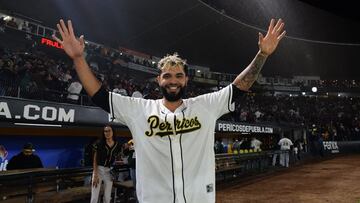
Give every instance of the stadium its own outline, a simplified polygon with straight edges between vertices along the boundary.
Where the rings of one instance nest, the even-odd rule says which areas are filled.
[[[360,17],[353,2],[346,1],[338,3],[304,0],[267,1],[263,0],[201,0],[105,1],[81,0],[77,1],[41,0],[34,2],[0,0],[0,203],[67,202],[77,203],[88,202],[192,203],[285,202],[360,202],[359,170],[360,166],[360,73],[357,59],[360,52]]]

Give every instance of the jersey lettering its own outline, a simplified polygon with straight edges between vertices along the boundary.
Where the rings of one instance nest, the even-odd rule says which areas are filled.
[[[145,132],[145,135],[150,137],[151,136],[156,135],[161,137],[173,134],[173,130],[171,125],[168,121],[160,122],[159,116],[153,115],[146,120],[148,121],[150,130]],[[188,133],[194,131],[195,131],[201,128],[201,123],[199,122],[197,117],[196,117],[189,119],[183,118],[182,120],[176,119],[175,126],[176,135],[177,134]]]

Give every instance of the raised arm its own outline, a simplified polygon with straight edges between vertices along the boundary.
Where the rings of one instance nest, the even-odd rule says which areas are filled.
[[[233,82],[234,85],[241,90],[248,91],[258,77],[259,74],[268,56],[274,52],[279,42],[285,35],[286,31],[283,31],[284,25],[283,21],[280,18],[275,25],[275,21],[276,20],[272,19],[268,28],[265,38],[262,33],[259,32],[259,38],[258,42],[259,50],[252,62],[248,66],[245,70],[244,70],[237,76]]]
[[[92,72],[87,63],[83,55],[85,45],[84,40],[84,36],[82,35],[78,38],[76,38],[74,32],[72,24],[70,20],[68,21],[66,26],[63,20],[61,19],[59,24],[57,24],[57,28],[60,33],[62,40],[61,40],[54,35],[52,37],[58,42],[62,45],[67,55],[73,60],[77,74],[85,90],[87,91],[88,95],[92,97],[100,88],[101,84]]]

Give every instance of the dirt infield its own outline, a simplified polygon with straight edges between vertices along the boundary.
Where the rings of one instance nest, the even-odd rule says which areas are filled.
[[[360,155],[348,155],[316,163],[303,165],[285,170],[279,174],[276,174],[247,183],[243,183],[238,186],[233,186],[229,188],[217,191],[216,203],[262,202],[292,202],[296,203],[300,202],[309,203],[329,202],[360,203]]]

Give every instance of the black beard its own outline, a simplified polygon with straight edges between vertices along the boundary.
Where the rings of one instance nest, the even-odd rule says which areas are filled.
[[[180,87],[180,91],[176,94],[177,93],[168,93],[165,87],[160,86],[160,89],[162,93],[166,100],[171,101],[169,102],[174,102],[179,100],[185,97],[186,91],[186,86],[182,87]]]

